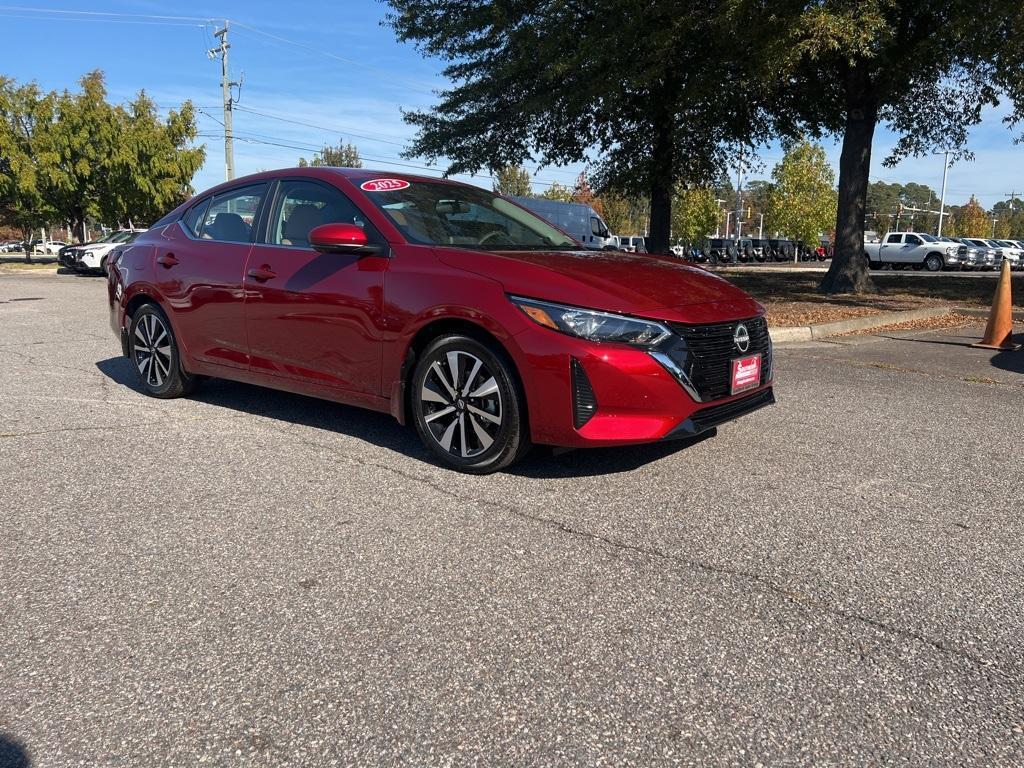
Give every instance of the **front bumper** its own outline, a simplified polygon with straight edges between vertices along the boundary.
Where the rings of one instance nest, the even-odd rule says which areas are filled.
[[[698,401],[700,395],[675,376],[670,369],[647,350],[620,344],[590,342],[537,326],[521,332],[514,337],[513,356],[523,379],[532,438],[535,443],[578,448],[636,444],[693,436],[773,402],[771,354],[761,362],[766,368],[760,387],[739,394]],[[580,391],[574,370],[583,372],[597,405],[578,428],[577,408]]]

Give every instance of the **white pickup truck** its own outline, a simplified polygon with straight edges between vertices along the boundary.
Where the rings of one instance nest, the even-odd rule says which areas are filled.
[[[882,238],[881,242],[865,244],[865,255],[871,268],[881,268],[889,264],[897,270],[909,265],[919,269],[924,268],[930,271],[939,271],[946,267],[958,267],[961,263],[961,248],[966,249],[961,243],[938,238],[927,233],[911,232],[889,232]]]

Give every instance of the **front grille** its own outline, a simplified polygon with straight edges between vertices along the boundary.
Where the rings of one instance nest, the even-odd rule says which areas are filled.
[[[577,430],[590,420],[596,411],[597,403],[593,389],[588,377],[581,363],[577,359],[571,358],[571,369],[573,389],[573,405],[574,425]]]
[[[720,324],[698,325],[670,324],[671,329],[685,340],[685,360],[676,359],[683,351],[681,346],[671,354],[688,377],[702,400],[706,402],[730,396],[731,360],[741,357],[748,357],[758,353],[762,354],[760,386],[767,383],[771,369],[771,344],[766,319],[761,317],[746,320]],[[747,351],[741,353],[734,343],[734,336],[737,326],[741,323],[746,326],[750,336],[750,343]]]
[[[758,409],[774,403],[775,399],[772,391],[770,389],[760,391],[748,396],[722,404],[701,409],[692,415],[691,419],[698,433],[732,420]]]

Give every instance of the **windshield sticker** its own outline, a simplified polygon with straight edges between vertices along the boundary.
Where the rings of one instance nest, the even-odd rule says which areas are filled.
[[[360,185],[360,189],[371,192],[378,192],[395,191],[407,188],[411,186],[409,182],[402,179],[390,178],[384,178],[371,180],[364,182]]]

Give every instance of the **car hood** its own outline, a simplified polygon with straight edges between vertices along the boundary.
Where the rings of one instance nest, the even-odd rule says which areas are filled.
[[[436,252],[439,259],[450,266],[491,278],[500,282],[507,293],[582,307],[672,321],[698,323],[731,321],[761,314],[764,309],[747,294],[727,281],[705,270],[682,263],[677,258],[607,251],[484,251],[438,248]]]

